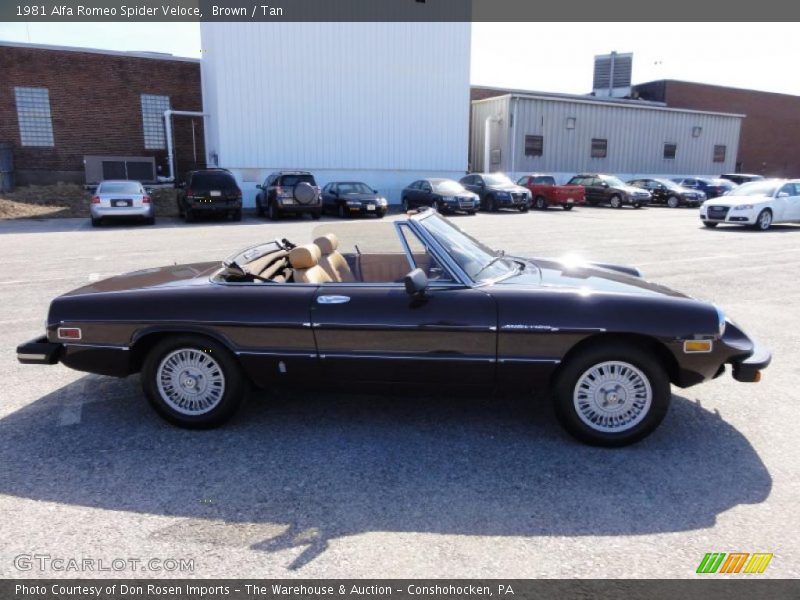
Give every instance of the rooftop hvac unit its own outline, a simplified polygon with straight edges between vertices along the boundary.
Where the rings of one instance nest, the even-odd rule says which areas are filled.
[[[632,65],[633,53],[622,53],[612,52],[605,55],[596,55],[594,61],[593,94],[599,97],[625,97],[631,94]]]

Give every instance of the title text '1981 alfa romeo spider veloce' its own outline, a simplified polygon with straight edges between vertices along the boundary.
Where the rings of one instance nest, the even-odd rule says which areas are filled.
[[[550,391],[560,423],[575,437],[590,444],[622,447],[651,433],[667,413],[671,383],[684,388],[721,375],[729,363],[736,380],[755,383],[771,354],[754,343],[715,306],[645,280],[635,268],[597,263],[571,264],[555,260],[512,256],[487,248],[432,210],[420,210],[392,222],[372,224],[326,224],[316,228],[313,241],[297,244],[284,238],[251,247],[223,261],[148,269],[99,281],[57,297],[50,305],[45,336],[17,347],[18,361],[31,364],[62,364],[81,371],[120,377],[139,372],[146,397],[164,418],[182,427],[203,428],[219,425],[236,412],[249,382],[263,388],[283,383],[300,386],[316,381],[362,389],[371,383],[451,386],[453,382],[485,389]]]

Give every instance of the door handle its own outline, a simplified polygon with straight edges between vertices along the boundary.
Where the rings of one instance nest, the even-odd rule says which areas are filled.
[[[350,301],[350,297],[341,295],[323,295],[317,297],[317,304],[342,304],[346,303]]]

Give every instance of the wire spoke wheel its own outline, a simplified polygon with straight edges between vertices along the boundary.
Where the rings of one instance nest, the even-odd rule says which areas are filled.
[[[647,416],[653,403],[653,391],[649,380],[642,370],[629,363],[620,361],[608,361],[593,365],[579,376],[573,392],[573,404],[578,418],[587,426],[596,431],[606,433],[619,433],[627,431],[639,425]]]
[[[219,405],[225,393],[226,382],[222,367],[210,354],[195,348],[180,348],[169,353],[162,359],[157,368],[156,375],[157,390],[164,402],[173,410],[183,415],[194,416],[203,415],[211,411]]]

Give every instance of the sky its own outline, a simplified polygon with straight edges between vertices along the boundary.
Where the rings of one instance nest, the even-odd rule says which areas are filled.
[[[800,37],[793,23],[521,23],[474,23],[472,27],[471,84],[550,92],[583,93],[590,92],[594,55],[613,51],[634,53],[633,83],[666,78],[800,95],[800,77],[795,76],[795,66],[800,58]],[[0,23],[0,40],[109,49],[165,52],[180,56],[200,57],[200,36],[198,23]]]

